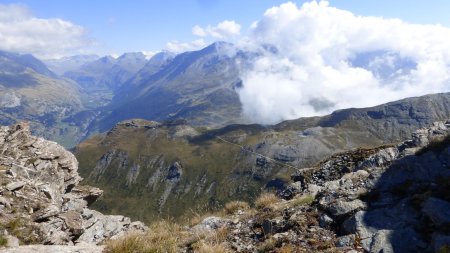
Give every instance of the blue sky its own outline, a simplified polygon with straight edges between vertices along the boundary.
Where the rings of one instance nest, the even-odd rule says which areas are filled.
[[[96,42],[95,50],[102,53],[121,53],[129,51],[157,51],[165,48],[167,42],[174,41],[183,42],[194,41],[197,37],[192,34],[192,27],[198,25],[205,27],[209,25],[214,26],[224,20],[232,20],[241,25],[241,34],[245,35],[253,21],[259,20],[267,9],[285,2],[277,0],[141,0],[126,1],[112,0],[105,1],[79,0],[22,0],[18,1],[2,0],[2,4],[17,3],[25,5],[31,10],[33,16],[44,19],[59,18],[83,27],[87,33],[87,37]],[[393,1],[371,0],[331,0],[329,5],[350,11],[357,15],[399,18],[412,23],[423,23],[434,24],[439,23],[445,26],[450,26],[450,16],[448,12],[450,8],[450,1],[443,0],[425,1],[415,1],[399,0]],[[300,5],[306,1],[292,1]],[[205,39],[208,44],[213,38]]]

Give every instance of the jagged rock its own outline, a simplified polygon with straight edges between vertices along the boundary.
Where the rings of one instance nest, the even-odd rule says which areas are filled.
[[[289,226],[288,222],[282,217],[278,217],[273,219],[268,220],[264,220],[261,225],[262,225],[262,227],[264,235],[268,235],[276,233],[278,233],[286,231],[288,226]]]
[[[352,212],[366,208],[366,204],[357,198],[356,200],[350,201],[337,200],[333,203],[326,207],[326,210],[334,217],[338,217],[344,215],[346,215]]]
[[[72,235],[77,236],[81,235],[84,231],[85,229],[83,226],[83,220],[81,214],[77,212],[73,211],[69,211],[65,213],[64,213],[58,216],[64,221],[66,227],[68,228]]]
[[[180,163],[176,162],[168,168],[166,179],[170,181],[179,181],[183,173],[183,169]]]
[[[282,188],[281,190],[277,191],[277,195],[283,199],[288,200],[292,199],[293,197],[301,192],[302,188],[301,182],[293,182]]]
[[[21,181],[16,181],[18,182],[13,182],[8,184],[7,186],[6,184],[6,189],[10,191],[14,191],[19,189],[23,187],[26,183],[27,182]]]
[[[336,246],[339,247],[350,247],[354,246],[355,242],[355,235],[351,234],[351,235],[342,236],[337,238]]]
[[[319,218],[319,225],[323,228],[330,228],[334,221],[333,219],[326,214],[322,214]]]
[[[21,240],[31,236],[34,241],[47,244],[61,244],[72,245],[76,243],[100,243],[105,240],[123,234],[128,231],[133,230],[143,231],[147,229],[144,224],[137,222],[132,223],[128,217],[105,215],[87,208],[91,204],[102,194],[101,190],[94,187],[77,185],[82,178],[78,175],[78,162],[72,154],[54,142],[48,141],[31,135],[27,124],[18,124],[10,127],[0,127],[0,166],[6,168],[6,174],[0,174],[1,181],[7,183],[5,187],[6,191],[0,191],[0,207],[2,207],[2,214],[0,218],[0,224],[5,224],[11,221],[20,220],[20,226],[29,229],[29,234],[23,234]]]
[[[225,225],[229,222],[229,220],[218,217],[212,216],[206,218],[201,222],[192,228],[193,231],[202,232],[210,232],[219,228]]]
[[[7,208],[11,208],[10,201],[9,201],[5,198],[0,196],[0,204],[6,207]]]
[[[39,222],[54,216],[57,216],[61,211],[59,207],[55,205],[50,205],[50,206],[37,212],[33,214],[33,218],[34,220]]]
[[[9,248],[14,247],[18,247],[19,245],[19,239],[17,237],[10,235],[6,235],[5,237],[7,241],[7,243],[6,247]]]
[[[99,212],[92,210],[86,209],[82,216],[86,219],[83,225],[86,228],[82,235],[78,238],[76,242],[99,243],[106,239],[116,236],[122,235],[127,231],[131,224],[130,218],[118,215],[104,215]],[[136,230],[144,231],[147,228],[141,227]]]
[[[316,202],[321,210],[325,211],[333,217],[333,226],[337,233],[345,235],[338,240],[338,247],[348,246],[348,238],[357,236],[363,249],[368,252],[429,252],[432,247],[436,251],[438,239],[431,240],[429,236],[424,236],[424,232],[447,236],[450,225],[450,205],[448,197],[448,183],[443,182],[450,178],[450,171],[447,167],[450,163],[450,148],[447,140],[450,133],[450,121],[445,122],[438,122],[427,128],[421,129],[412,135],[412,139],[396,145],[371,149],[360,149],[335,155],[324,161],[315,167],[296,171],[291,178],[308,184],[303,193],[316,192]],[[444,141],[441,145],[433,144],[439,141]]]

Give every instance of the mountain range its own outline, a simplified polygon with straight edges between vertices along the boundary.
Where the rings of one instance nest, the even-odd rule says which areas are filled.
[[[236,89],[241,84],[236,63],[237,57],[245,58],[245,53],[231,57],[223,53],[234,46],[223,42],[218,42],[198,51],[187,52],[176,55],[169,52],[161,52],[148,59],[141,53],[126,53],[117,58],[109,56],[82,55],[55,60],[46,60],[45,63],[30,55],[2,52],[2,96],[0,103],[4,112],[0,119],[3,124],[10,124],[19,120],[28,120],[35,125],[33,132],[59,142],[67,147],[72,147],[85,138],[95,133],[107,131],[120,121],[132,118],[142,118],[148,120],[162,120],[185,119],[196,126],[218,127],[233,123],[243,123],[247,121],[242,117],[242,109]],[[30,101],[37,96],[47,101],[39,113],[41,118],[54,118],[45,120],[36,117],[34,112],[23,109],[24,113],[17,113],[19,101]],[[64,113],[54,113],[50,107],[59,108],[64,103]],[[24,89],[27,87],[39,87],[45,94],[35,94],[37,89]],[[38,108],[32,102],[28,108]],[[52,131],[44,131],[45,127]]]
[[[408,138],[413,131],[434,121],[447,119],[450,115],[449,93],[407,99],[370,108],[340,110],[326,116],[303,118],[281,122],[275,125],[248,124],[249,120],[243,117],[238,91],[243,84],[239,77],[239,66],[251,63],[255,56],[247,52],[237,51],[231,43],[217,42],[201,50],[176,54],[162,51],[149,59],[142,53],[127,53],[117,58],[91,55],[79,56],[46,62],[49,67],[33,56],[2,52],[0,85],[0,122],[6,125],[21,120],[29,120],[34,133],[59,142],[67,147],[73,147],[80,163],[80,172],[86,182],[106,188],[106,196],[97,203],[97,208],[109,213],[118,212],[147,221],[163,214],[179,218],[187,208],[216,208],[230,199],[251,199],[267,188],[285,188],[286,177],[294,168],[310,166],[333,153],[363,146],[370,147],[392,143]],[[355,64],[364,65],[373,54],[355,59]],[[145,205],[148,211],[140,212],[135,205]],[[401,68],[411,66],[406,63]]]
[[[311,166],[333,153],[361,147],[369,148],[394,143],[408,138],[417,129],[428,125],[435,121],[444,120],[450,117],[450,92],[402,100],[370,108],[341,110],[322,117],[302,118],[270,126],[256,125],[233,125],[209,130],[202,127],[193,126],[182,120],[159,122],[135,119],[121,122],[105,134],[96,136],[81,143],[75,150],[75,154],[80,164],[80,173],[87,183],[106,189],[104,197],[98,201],[95,207],[104,212],[120,213],[145,221],[149,221],[166,216],[170,216],[179,218],[189,210],[216,209],[231,200],[251,200],[263,190],[281,190],[288,186],[290,172],[296,169]]]
[[[78,86],[74,82],[59,77],[47,68],[46,65],[31,55],[23,55],[6,52],[0,52],[0,123],[4,125],[9,125],[18,121],[28,120],[32,123],[34,132],[45,137],[58,140],[64,144],[73,145],[77,141],[64,140],[66,135],[69,139],[72,134],[80,131],[61,121],[68,117],[73,114],[84,109],[81,97],[81,92]]]
[[[216,42],[200,50],[175,54],[163,51],[148,58],[141,52],[126,53],[116,58],[111,56],[82,55],[53,60],[42,61],[31,55],[0,51],[0,125],[11,125],[26,120],[34,134],[57,142],[71,149],[77,160],[71,158],[71,164],[79,163],[78,171],[66,181],[64,175],[57,178],[64,188],[59,189],[58,194],[70,197],[87,184],[103,188],[105,193],[91,207],[106,214],[120,214],[149,223],[166,218],[182,220],[195,214],[219,210],[232,201],[256,201],[262,193],[270,191],[289,201],[300,192],[311,194],[310,184],[319,185],[324,195],[313,195],[318,202],[311,205],[314,215],[332,214],[332,224],[339,224],[339,229],[352,234],[370,235],[370,242],[359,239],[366,249],[379,249],[373,245],[385,232],[361,233],[345,225],[351,223],[363,227],[357,220],[362,205],[345,214],[345,219],[354,219],[344,224],[344,216],[333,212],[348,208],[349,192],[342,206],[334,207],[332,180],[344,180],[344,173],[352,173],[357,160],[372,164],[381,162],[368,160],[373,154],[393,150],[402,156],[417,156],[422,168],[429,156],[445,167],[445,148],[434,143],[430,138],[444,132],[429,132],[419,135],[414,131],[450,118],[450,92],[408,98],[368,108],[351,108],[335,111],[328,115],[293,119],[271,125],[257,124],[245,117],[238,90],[246,85],[240,78],[242,66],[251,65],[257,54],[236,49],[234,45],[223,42]],[[27,122],[8,128],[2,128],[5,146],[14,153],[2,151],[3,166],[9,167],[8,171],[21,170],[27,166],[36,170],[42,163],[66,171],[66,167],[50,162],[63,159],[49,152],[43,153],[35,149],[41,141],[65,156],[71,156],[53,142],[45,142],[18,128],[28,128]],[[350,64],[372,69],[373,74],[388,80],[403,71],[410,71],[416,67],[411,60],[385,52],[357,55]],[[41,220],[46,227],[55,219],[59,221],[60,242],[69,243],[76,242],[81,230],[65,231],[61,222],[67,213],[59,212],[55,217],[50,209],[41,207],[32,208],[50,215]],[[9,191],[31,191],[39,196],[40,200],[65,205],[61,198],[47,200],[49,192],[19,187]],[[83,202],[76,215],[83,217],[83,227],[90,241],[95,231],[88,226],[93,217],[81,216],[87,204]],[[369,195],[357,198],[370,204],[374,198],[401,213],[399,207],[381,197]],[[386,54],[393,57],[392,65],[369,65],[372,58]],[[410,196],[402,190],[413,188],[401,181],[401,200],[429,199],[428,195]],[[26,180],[31,174],[10,175],[0,167],[0,173],[15,185],[17,180]],[[365,182],[375,185],[378,171],[375,167]],[[448,122],[435,124],[429,131],[448,130]],[[408,228],[415,231],[424,225],[411,220],[408,215]],[[337,240],[341,232],[331,226],[325,228],[333,231],[332,240]],[[413,155],[409,145],[431,149],[432,153],[417,149]],[[39,157],[39,162],[21,153],[31,150],[34,157]],[[127,230],[131,223],[128,219],[120,228],[118,232]],[[107,226],[109,216],[97,215],[104,218],[99,226]],[[431,181],[432,198],[447,198],[436,194]],[[432,239],[419,236],[429,245],[433,245]],[[398,191],[396,187],[389,185],[389,193]],[[9,206],[11,217],[15,215],[14,209]],[[375,205],[370,211],[385,208]],[[76,179],[76,188],[72,188],[71,181]],[[84,179],[79,187],[79,173]],[[111,237],[104,230],[103,239]],[[413,193],[417,195],[421,189],[416,187]],[[413,248],[420,249],[420,243],[415,243]],[[19,159],[21,165],[17,168],[15,159]],[[266,50],[277,51],[273,47],[267,46]],[[14,158],[14,154],[19,154],[25,158]],[[21,141],[23,137],[34,142]],[[240,240],[249,240],[245,234]],[[412,137],[416,143],[407,142]],[[100,194],[89,192],[97,198]],[[423,134],[428,140],[420,140]],[[403,161],[400,155],[394,159]],[[47,183],[39,181],[39,187]],[[409,201],[407,207],[415,207]],[[420,180],[408,174],[415,181]],[[0,207],[7,205],[0,201]],[[421,152],[429,154],[422,157]]]

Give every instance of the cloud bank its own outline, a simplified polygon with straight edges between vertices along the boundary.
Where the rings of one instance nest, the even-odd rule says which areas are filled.
[[[22,5],[12,4],[8,5],[0,4],[0,50],[4,50],[21,53],[30,53],[42,58],[54,58],[72,54],[78,50],[92,43],[86,39],[84,28],[67,21],[60,19],[43,19],[34,17],[28,9]]]
[[[253,24],[251,35],[243,40],[239,46],[258,55],[249,67],[242,66],[241,78],[244,84],[239,93],[245,115],[257,123],[274,123],[284,120],[329,113],[336,109],[371,106],[403,98],[431,93],[450,91],[450,29],[439,25],[426,25],[410,24],[397,19],[357,16],[350,12],[331,7],[327,1],[313,1],[299,6],[290,2],[267,10],[261,20]]]
[[[206,28],[202,28],[201,26],[197,25],[192,28],[192,34],[196,36],[202,37],[206,37],[209,36],[218,39],[227,39],[235,37],[239,35],[240,35],[241,26],[237,23],[234,21],[226,20],[221,22],[215,26],[208,25]]]

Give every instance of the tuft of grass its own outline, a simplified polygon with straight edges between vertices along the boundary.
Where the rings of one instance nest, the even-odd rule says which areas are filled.
[[[277,245],[277,241],[273,238],[269,238],[260,244],[257,248],[257,252],[260,253],[270,252],[275,249]]]
[[[306,205],[309,205],[313,203],[315,199],[316,198],[312,195],[302,195],[301,197],[295,198],[291,201],[291,205],[294,207]]]
[[[257,198],[255,202],[255,206],[256,208],[261,210],[266,209],[271,209],[273,206],[274,205],[280,201],[280,199],[273,193],[263,193]]]
[[[293,245],[287,244],[288,245],[284,245],[280,248],[278,250],[279,253],[294,253],[295,251],[295,247]]]
[[[10,220],[5,224],[0,224],[0,230],[6,230],[12,235],[18,238],[20,242],[26,245],[31,244],[35,244],[41,241],[39,230],[33,225],[29,224],[27,224],[25,220],[21,218],[18,218]]]
[[[191,211],[184,213],[183,217],[179,218],[180,222],[180,224],[185,225],[190,227],[198,224],[208,217],[215,216],[220,217],[224,217],[225,214],[219,211],[213,212],[209,211],[201,212],[203,211],[197,212],[193,211],[195,210],[189,210]]]
[[[6,237],[2,236],[0,236],[0,247],[5,247],[7,245],[8,241],[8,239]]]
[[[218,244],[215,243],[201,242],[196,248],[195,252],[200,253],[230,253],[232,252],[224,243]]]
[[[106,244],[105,252],[110,253],[134,253],[138,252],[147,253],[170,253],[178,251],[178,247],[184,236],[181,227],[173,222],[163,220],[150,226],[150,228],[148,232],[144,234],[140,233],[130,233],[123,237],[113,240],[108,241]]]
[[[228,202],[225,206],[224,209],[227,214],[233,214],[240,210],[244,211],[249,209],[250,207],[248,203],[244,201],[230,201],[232,202]]]
[[[16,231],[18,230],[24,225],[21,219],[20,218],[16,218],[11,220],[6,223],[5,228],[9,229],[11,231]]]
[[[204,232],[196,233],[194,237],[195,238],[190,238],[185,245],[192,245],[194,249],[196,249],[195,253],[196,252],[201,251],[199,250],[203,248],[204,252],[210,252],[207,250],[211,247],[216,247],[225,249],[228,250],[223,252],[229,252],[229,248],[227,247],[226,246],[227,239],[230,233],[230,232],[227,226],[222,226],[222,227],[212,232]],[[221,252],[223,251],[218,251]]]
[[[146,237],[144,235],[137,233],[130,233],[125,236],[117,239],[115,240],[111,240],[107,242],[105,252],[110,253],[128,253],[141,252],[145,252],[150,248],[144,237]]]

